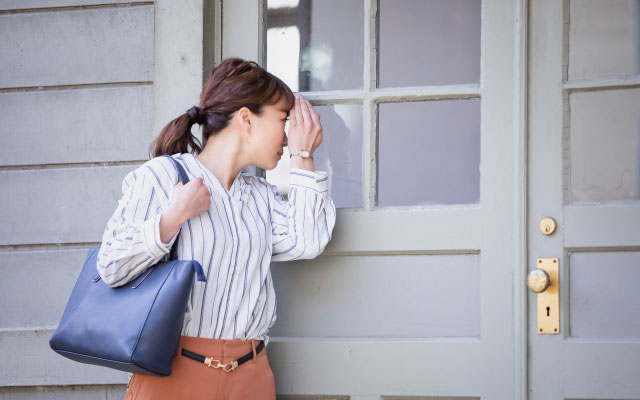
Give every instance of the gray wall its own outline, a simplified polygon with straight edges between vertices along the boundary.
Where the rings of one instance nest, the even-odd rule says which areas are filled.
[[[48,341],[58,322],[89,248],[100,244],[103,228],[120,198],[120,184],[125,174],[148,158],[147,148],[154,134],[154,1],[134,1],[124,5],[108,0],[29,0],[17,1],[0,0],[0,131],[2,142],[0,149],[0,303],[0,399],[115,399],[124,397],[127,373],[72,362],[56,354],[49,348]]]

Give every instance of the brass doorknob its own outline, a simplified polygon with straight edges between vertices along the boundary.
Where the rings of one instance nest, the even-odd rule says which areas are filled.
[[[550,279],[549,275],[545,270],[539,269],[534,270],[530,271],[527,277],[527,285],[530,290],[535,293],[540,293],[545,291],[549,287],[550,283]]]

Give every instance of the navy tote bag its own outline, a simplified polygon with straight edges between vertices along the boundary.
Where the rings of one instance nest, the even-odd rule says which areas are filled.
[[[103,366],[129,372],[157,376],[167,376],[171,374],[171,362],[177,351],[188,300],[194,279],[204,282],[206,278],[199,262],[195,260],[176,260],[177,238],[170,252],[169,260],[159,262],[151,266],[135,279],[127,284],[113,288],[104,283],[97,271],[97,255],[100,247],[91,248],[71,294],[59,324],[49,342],[51,348],[59,354],[78,362]],[[179,180],[185,185],[189,180],[182,166],[168,155],[178,170]]]

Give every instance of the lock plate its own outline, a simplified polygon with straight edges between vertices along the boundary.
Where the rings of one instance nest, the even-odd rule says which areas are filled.
[[[559,281],[558,277],[559,265],[559,258],[537,258],[537,268],[546,271],[550,279],[550,284],[546,290],[537,294],[538,334],[559,334],[560,330],[559,321]]]

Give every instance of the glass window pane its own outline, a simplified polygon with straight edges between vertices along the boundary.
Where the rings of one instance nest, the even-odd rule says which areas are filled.
[[[479,82],[480,76],[481,0],[380,0],[379,17],[379,87],[389,87],[435,85],[475,83]]]
[[[624,76],[640,74],[640,0],[570,0],[569,65],[568,75],[570,80],[590,79],[605,76]]]
[[[446,100],[392,103],[380,103],[379,108],[378,163],[378,206],[404,206],[438,204],[458,204],[479,202],[480,182],[480,98],[463,100]]]
[[[570,135],[571,193],[572,201],[640,200],[640,89],[621,90],[598,91],[571,93],[570,98],[571,120]]]
[[[315,170],[328,171],[328,180],[329,194],[332,198],[337,208],[362,208],[362,105],[314,105],[314,109],[319,113],[323,129],[323,141],[313,154]],[[285,146],[283,157],[276,168],[267,172],[266,176],[269,182],[277,185],[280,191],[284,194],[288,193],[290,164],[289,148]],[[288,135],[288,122],[285,130]]]
[[[364,2],[360,0],[268,0],[265,18],[266,40],[266,69],[286,82],[294,92],[344,89],[359,89],[363,88],[364,32]]]

